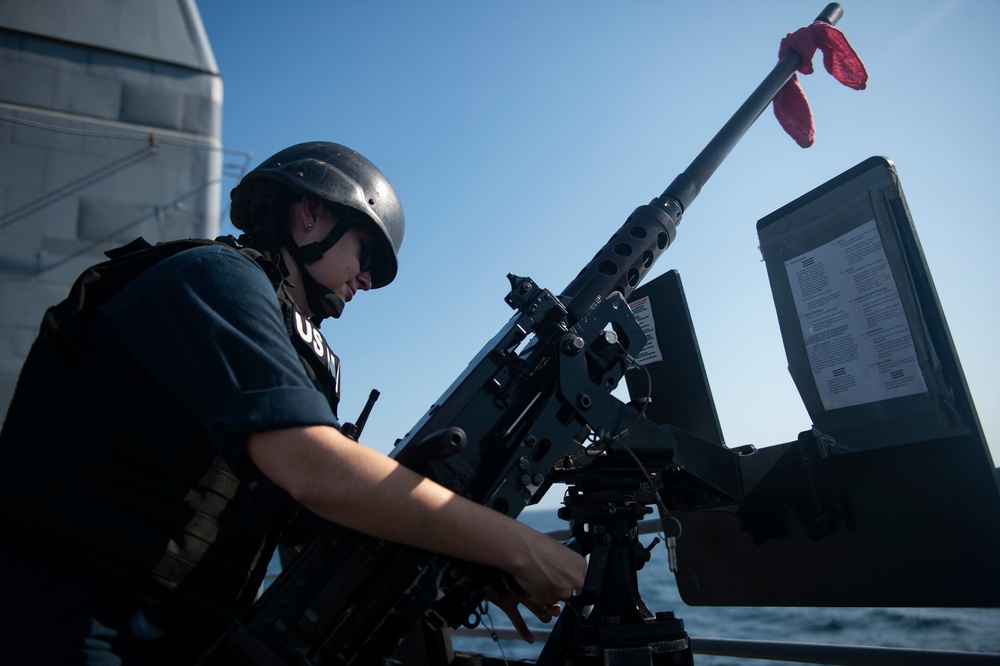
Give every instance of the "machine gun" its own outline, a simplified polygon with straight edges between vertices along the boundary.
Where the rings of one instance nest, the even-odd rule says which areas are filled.
[[[614,651],[620,663],[661,663],[690,661],[690,646],[681,622],[669,614],[650,614],[639,598],[634,574],[644,555],[635,542],[635,522],[654,505],[688,511],[739,504],[746,496],[738,451],[668,424],[658,424],[644,416],[645,400],[624,403],[611,394],[645,345],[646,337],[625,300],[672,242],[682,216],[719,165],[800,65],[800,55],[789,51],[686,170],[648,204],[638,207],[591,261],[558,296],[526,277],[509,275],[511,289],[505,300],[516,313],[405,437],[391,454],[397,461],[461,495],[514,518],[558,480],[573,484],[563,516],[572,520],[579,549],[591,556],[585,587],[560,620],[538,663],[562,664],[571,652],[579,663],[605,663],[604,650]],[[441,632],[466,623],[491,589],[503,584],[499,572],[418,549],[386,542],[332,524],[278,577],[247,616],[231,627],[204,663],[297,664],[455,663]],[[838,4],[829,4],[817,19],[835,24],[843,12]]]

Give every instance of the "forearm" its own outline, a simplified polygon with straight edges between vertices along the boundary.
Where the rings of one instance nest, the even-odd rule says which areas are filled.
[[[547,566],[538,558],[553,557],[552,553],[540,552],[539,533],[492,510],[467,500],[400,465],[390,458],[348,439],[332,428],[317,426],[259,433],[250,438],[249,449],[252,459],[268,477],[290,492],[295,499],[323,518],[376,537],[504,569],[518,577],[530,576],[532,568]],[[567,581],[569,588],[579,585],[576,581]],[[558,566],[574,565],[568,560]],[[555,557],[565,556],[557,551]]]

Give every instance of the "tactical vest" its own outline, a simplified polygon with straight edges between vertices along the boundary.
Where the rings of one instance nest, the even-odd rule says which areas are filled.
[[[225,622],[251,605],[281,533],[301,507],[253,467],[233,471],[217,453],[205,430],[163,393],[102,326],[96,310],[144,270],[177,252],[217,241],[191,240],[151,245],[141,239],[108,253],[110,260],[88,269],[75,283],[67,299],[48,310],[25,364],[0,437],[0,518],[58,553],[66,549],[132,598],[156,621],[169,625]],[[275,287],[289,337],[314,385],[328,398],[335,415],[339,394],[339,362],[317,329],[298,311],[285,289],[278,268],[254,250],[240,248],[260,265]]]

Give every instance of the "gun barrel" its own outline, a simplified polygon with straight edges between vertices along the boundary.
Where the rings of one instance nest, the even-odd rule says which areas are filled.
[[[791,49],[778,63],[688,167],[674,179],[662,194],[647,205],[638,207],[591,261],[563,291],[560,296],[570,315],[577,319],[584,316],[599,302],[616,290],[626,296],[635,288],[657,259],[673,240],[682,215],[714,172],[794,73],[801,63],[801,56]],[[841,5],[831,2],[816,19],[833,25],[844,15]]]
[[[798,52],[791,50],[781,58],[769,74],[693,161],[666,189],[652,204],[663,206],[662,201],[671,198],[680,203],[682,213],[698,194],[701,188],[777,94],[793,75],[801,63],[801,57]],[[843,15],[843,8],[838,3],[830,3],[815,20],[835,25]]]

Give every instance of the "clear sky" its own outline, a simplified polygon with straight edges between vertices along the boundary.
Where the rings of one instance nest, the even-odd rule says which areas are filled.
[[[225,148],[253,153],[251,166],[283,147],[306,140],[330,140],[355,148],[383,169],[403,200],[407,223],[399,276],[389,288],[361,294],[322,330],[343,361],[342,420],[355,420],[372,388],[382,393],[361,440],[387,453],[509,318],[507,272],[528,276],[558,294],[635,208],[658,195],[696,156],[775,64],[780,38],[816,17],[825,2],[703,0],[600,2],[595,0],[394,2],[198,0],[198,6],[223,77]],[[811,425],[789,375],[755,227],[758,219],[874,154],[894,161],[993,455],[1000,463],[1000,296],[1000,230],[1000,76],[995,30],[1000,23],[1000,3],[993,0],[847,0],[839,26],[870,70],[869,89],[859,93],[839,84],[814,60],[817,72],[801,79],[816,122],[816,144],[802,150],[782,131],[768,108],[724,162],[685,214],[676,240],[645,279],[674,268],[680,271],[728,446],[789,442]],[[244,163],[232,157],[228,172],[238,174]],[[544,503],[559,503],[555,489]]]

